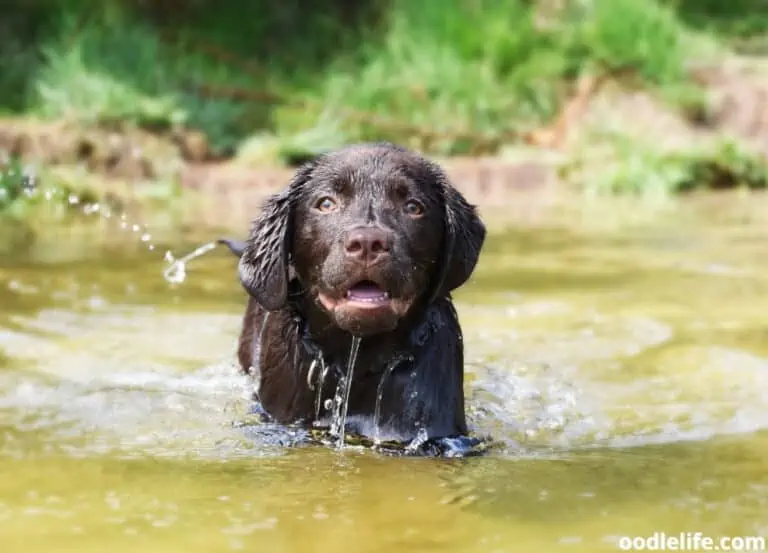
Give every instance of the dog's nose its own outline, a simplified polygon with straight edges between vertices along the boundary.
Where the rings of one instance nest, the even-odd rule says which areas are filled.
[[[361,227],[351,230],[348,234],[345,241],[345,250],[347,257],[364,264],[372,264],[379,261],[389,254],[390,243],[388,233],[382,228],[372,227]]]

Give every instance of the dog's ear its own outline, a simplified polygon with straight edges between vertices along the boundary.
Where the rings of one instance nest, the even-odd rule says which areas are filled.
[[[288,288],[288,276],[294,205],[302,187],[309,180],[315,163],[308,163],[300,168],[285,190],[268,198],[263,205],[261,214],[253,222],[238,265],[238,270],[241,283],[248,293],[264,308],[269,311],[277,310],[286,303]]]
[[[439,182],[444,208],[445,232],[444,230],[443,248],[439,262],[433,293],[432,300],[446,296],[453,290],[459,287],[468,280],[475,268],[486,236],[486,228],[477,213],[476,207],[468,203],[464,196],[450,184],[445,176],[440,173]]]
[[[220,238],[215,241],[219,244],[225,245],[235,256],[239,258],[242,257],[245,246],[245,242],[237,240],[225,238]]]

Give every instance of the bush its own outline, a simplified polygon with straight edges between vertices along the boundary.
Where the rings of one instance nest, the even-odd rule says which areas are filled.
[[[315,100],[313,109],[294,105],[277,109],[278,128],[293,133],[323,117],[337,125],[341,119],[347,141],[386,138],[406,142],[432,152],[461,153],[480,143],[492,149],[512,140],[519,132],[551,120],[560,107],[570,79],[585,71],[611,71],[630,67],[648,83],[680,89],[685,82],[684,65],[687,55],[697,43],[669,8],[652,1],[624,0],[597,0],[555,12],[548,23],[542,23],[534,5],[524,0],[458,2],[393,0],[384,41],[366,45],[354,61],[347,58],[338,59],[318,89],[306,91]],[[350,110],[376,115],[368,120],[350,116]],[[408,125],[378,124],[379,120],[408,122]],[[414,127],[429,129],[435,133],[420,134]]]
[[[664,196],[700,189],[719,189],[734,188],[763,189],[768,188],[768,160],[733,140],[725,139],[683,149],[664,151],[625,135],[614,135],[604,140],[602,148],[593,146],[586,157],[576,156],[564,163],[561,169],[561,176],[590,195],[626,194],[648,196]]]
[[[679,20],[674,10],[659,0],[586,0],[558,3],[524,0],[375,0],[364,2],[337,0],[314,6],[297,0],[284,4],[264,1],[223,3],[209,0],[166,0],[148,3],[112,0],[103,3],[41,1],[8,7],[9,14],[33,14],[38,23],[34,36],[35,63],[7,48],[25,38],[16,35],[0,48],[15,57],[1,56],[7,76],[0,86],[23,85],[34,93],[28,107],[49,117],[70,117],[88,123],[125,123],[161,128],[184,124],[204,130],[217,151],[232,151],[247,136],[272,134],[279,143],[298,144],[312,152],[324,148],[325,136],[343,142],[371,139],[389,139],[417,146],[433,153],[491,152],[506,142],[514,142],[521,131],[549,121],[560,107],[571,79],[584,71],[632,68],[649,84],[678,88],[685,83],[683,65],[690,51],[701,44]],[[226,52],[242,63],[211,56],[210,49]],[[11,107],[18,108],[18,94]]]

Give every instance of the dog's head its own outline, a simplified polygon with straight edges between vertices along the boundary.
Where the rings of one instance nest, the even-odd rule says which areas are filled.
[[[239,263],[240,279],[247,291],[267,310],[280,309],[287,300],[289,272],[291,268],[312,300],[331,317],[336,326],[356,335],[365,336],[392,330],[414,305],[448,294],[467,280],[475,268],[486,232],[474,208],[449,183],[439,167],[411,151],[389,144],[363,144],[322,155],[301,167],[285,191],[267,199],[261,214],[254,222]]]

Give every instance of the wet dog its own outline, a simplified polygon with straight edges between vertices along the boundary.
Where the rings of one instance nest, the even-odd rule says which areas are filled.
[[[406,443],[467,435],[463,386],[464,355],[461,329],[450,293],[465,283],[474,271],[487,232],[474,207],[452,186],[439,166],[408,149],[386,143],[353,145],[318,157],[301,166],[285,190],[267,199],[260,215],[255,219],[246,243],[226,242],[239,257],[239,278],[249,296],[238,347],[238,358],[243,370],[258,376],[257,400],[270,417],[280,423],[327,424],[331,415],[330,404],[346,366],[352,336],[362,337],[351,386],[347,429],[360,435]]]

